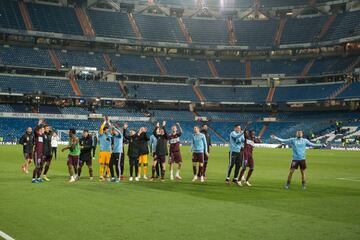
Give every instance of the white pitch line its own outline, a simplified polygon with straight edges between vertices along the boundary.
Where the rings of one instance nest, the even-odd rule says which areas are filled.
[[[1,237],[6,240],[15,240],[15,239],[5,233],[1,231],[0,232],[0,237]]]
[[[351,181],[360,182],[360,179],[345,178],[335,178],[338,180]]]

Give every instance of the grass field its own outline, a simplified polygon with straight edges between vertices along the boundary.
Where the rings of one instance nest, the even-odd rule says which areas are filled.
[[[225,185],[224,179],[227,162],[227,148],[216,147],[212,149],[208,171],[209,180],[205,183],[191,183],[192,174],[189,149],[183,147],[184,167],[182,173],[184,180],[180,182],[127,182],[117,183],[90,181],[86,178],[77,183],[69,184],[67,174],[65,155],[61,153],[59,159],[54,161],[48,175],[51,179],[50,183],[31,184],[31,176],[20,173],[21,157],[21,148],[17,146],[0,146],[0,230],[17,239],[170,239],[278,239],[360,239],[360,153],[324,150],[308,150],[308,188],[302,191],[298,171],[294,176],[294,180],[290,190],[283,189],[291,154],[289,149],[255,149],[255,171],[252,179],[253,187],[241,188],[234,185]],[[96,163],[94,173],[98,176],[98,167]],[[126,159],[126,174],[128,175],[128,163]],[[83,170],[87,177],[87,168]]]

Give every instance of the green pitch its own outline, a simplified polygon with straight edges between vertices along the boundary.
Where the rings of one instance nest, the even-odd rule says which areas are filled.
[[[83,169],[84,177],[80,182],[68,184],[65,154],[60,154],[57,160],[53,160],[48,176],[52,181],[48,183],[32,184],[30,175],[23,174],[20,170],[22,159],[21,148],[17,146],[0,146],[0,230],[17,239],[132,239],[148,240],[155,239],[219,239],[224,240],[237,239],[327,239],[360,239],[360,153],[323,150],[308,150],[308,189],[301,190],[299,172],[294,175],[294,180],[290,190],[283,189],[289,166],[291,153],[289,149],[255,149],[255,170],[251,181],[254,186],[250,188],[225,185],[224,181],[227,164],[227,149],[219,147],[212,148],[208,170],[209,180],[205,183],[191,183],[192,174],[189,148],[183,147],[184,167],[182,171],[183,182],[129,182],[117,183],[89,181],[87,168]],[[94,164],[95,174],[98,175],[98,165]],[[126,159],[126,175],[128,176],[128,160]]]

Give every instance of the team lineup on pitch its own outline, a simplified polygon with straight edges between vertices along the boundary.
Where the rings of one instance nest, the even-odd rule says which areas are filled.
[[[69,184],[80,180],[83,166],[87,164],[90,180],[94,180],[94,173],[92,161],[94,159],[97,142],[99,142],[100,150],[98,157],[99,169],[99,181],[121,182],[125,180],[124,168],[125,162],[125,143],[128,144],[127,153],[129,164],[129,181],[139,181],[141,177],[147,181],[148,158],[149,152],[152,157],[150,182],[159,179],[165,182],[166,163],[167,156],[170,172],[170,180],[183,180],[180,173],[183,161],[180,149],[180,138],[183,132],[179,122],[171,126],[171,134],[166,132],[166,121],[155,125],[151,136],[149,136],[147,128],[143,127],[128,130],[129,124],[111,123],[107,115],[99,128],[98,136],[90,134],[86,128],[82,132],[82,136],[79,140],[75,129],[69,129],[69,144],[60,151],[69,151],[67,163],[70,180]],[[24,173],[29,174],[29,165],[33,160],[35,165],[32,175],[32,183],[49,182],[48,174],[53,156],[56,158],[59,138],[56,133],[44,119],[40,119],[32,134],[32,127],[27,128],[19,143],[23,145],[23,152],[25,161],[21,168]],[[253,147],[261,141],[256,136],[255,131],[245,129],[244,132],[239,124],[235,124],[234,128],[229,137],[229,159],[225,181],[228,185],[232,182],[237,185],[251,187],[250,178],[254,170]],[[193,175],[192,182],[198,181],[205,182],[206,178],[206,171],[209,160],[209,154],[211,146],[211,137],[209,133],[207,124],[203,124],[201,128],[195,124],[193,131],[191,146]],[[289,189],[294,171],[300,167],[302,188],[306,190],[306,147],[325,147],[325,144],[315,144],[304,138],[302,131],[296,131],[296,138],[282,139],[272,134],[271,138],[284,144],[288,144],[292,149],[292,160],[287,180],[284,189]],[[178,168],[174,177],[174,165]],[[232,181],[231,175],[234,168]],[[245,173],[248,168],[246,178]]]

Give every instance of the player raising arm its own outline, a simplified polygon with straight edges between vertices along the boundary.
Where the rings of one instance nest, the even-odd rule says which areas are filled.
[[[100,145],[99,162],[100,168],[99,170],[100,174],[99,178],[100,182],[105,180],[105,175],[109,169],[109,165],[111,156],[111,152],[112,136],[109,130],[111,126],[110,122],[107,116],[105,118],[104,116],[104,121],[101,126],[99,132],[99,141]]]
[[[204,174],[203,170],[204,164],[204,155],[208,155],[208,152],[206,138],[204,134],[200,133],[200,129],[199,126],[195,126],[194,129],[194,133],[192,136],[191,151],[192,153],[193,171],[194,176],[192,182],[196,181],[198,177],[196,172],[197,168],[197,163],[199,163],[199,167],[200,177],[201,182],[204,182]]]
[[[177,164],[178,166],[175,177],[177,180],[181,180],[180,171],[182,164],[182,156],[180,150],[180,138],[183,132],[181,127],[179,123],[177,123],[171,127],[172,132],[169,136],[170,150],[170,158],[169,162],[170,166],[170,179],[172,180],[174,179],[173,172],[174,164]]]
[[[233,182],[241,186],[241,182],[238,181],[238,177],[240,168],[242,164],[243,158],[243,144],[245,140],[243,132],[241,131],[241,127],[238,123],[234,126],[234,130],[230,133],[229,144],[230,149],[229,154],[229,162],[227,172],[226,180],[225,180],[227,184],[230,184],[230,177],[232,169],[235,164],[235,168]]]
[[[154,159],[152,165],[152,174],[151,181],[153,181],[155,177],[155,169],[158,162],[160,162],[161,166],[161,181],[164,181],[165,173],[165,169],[167,150],[167,145],[168,135],[165,128],[166,122],[164,121],[161,128],[159,122],[154,129],[153,134],[156,137],[157,141],[155,151]]]
[[[285,186],[286,189],[289,189],[293,173],[300,166],[302,183],[302,188],[305,189],[306,187],[305,183],[306,179],[305,175],[306,165],[306,148],[307,146],[314,147],[321,147],[325,145],[321,144],[316,144],[312,143],[307,139],[303,138],[303,132],[301,131],[297,131],[296,134],[296,138],[284,139],[279,138],[274,135],[271,135],[271,138],[279,141],[292,147],[292,161],[289,172],[287,182]]]

